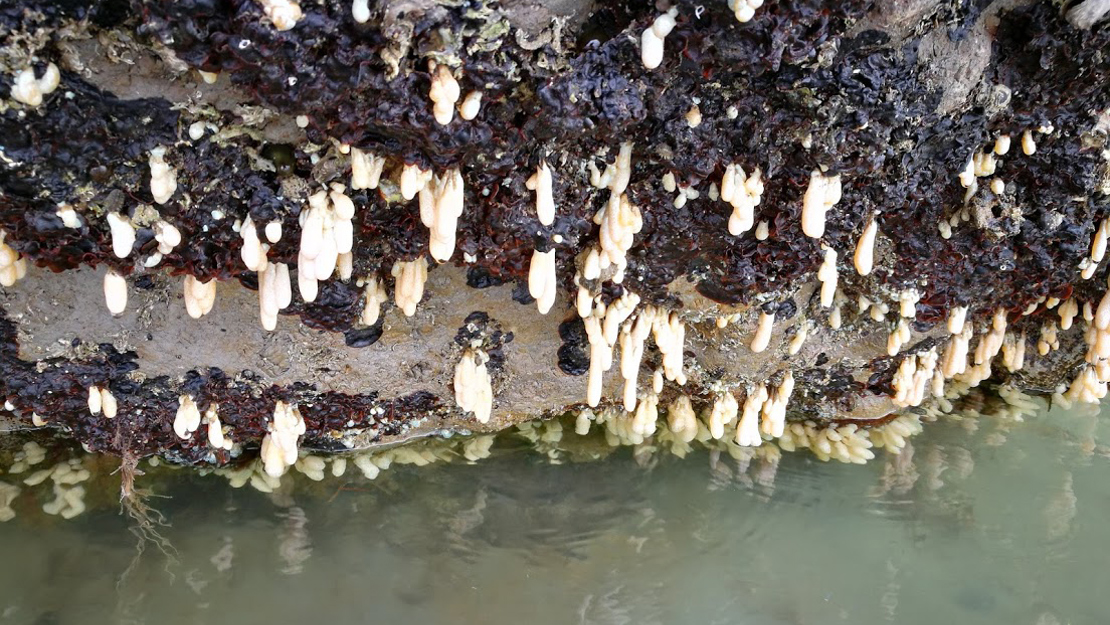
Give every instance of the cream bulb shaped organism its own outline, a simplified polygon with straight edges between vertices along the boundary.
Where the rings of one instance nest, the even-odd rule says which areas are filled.
[[[818,170],[814,170],[811,174],[809,185],[803,198],[802,225],[803,232],[808,236],[814,238],[819,238],[823,236],[825,229],[827,211],[838,203],[841,198],[841,180],[840,175],[826,176]]]
[[[674,28],[678,12],[677,8],[671,8],[668,12],[658,16],[650,26],[641,33],[641,60],[644,67],[651,70],[659,67],[664,57],[664,41],[666,37]]]

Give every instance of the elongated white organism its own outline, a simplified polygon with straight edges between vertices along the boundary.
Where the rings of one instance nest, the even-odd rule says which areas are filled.
[[[278,313],[290,304],[292,295],[290,274],[287,265],[283,263],[269,263],[266,268],[258,274],[258,290],[260,317],[261,323],[265,330],[270,331],[275,330]]]
[[[179,398],[179,407],[176,413],[173,425],[174,430],[177,436],[182,439],[188,439],[199,427],[201,423],[201,413],[193,398],[189,395],[181,395]]]
[[[361,321],[364,325],[371,326],[377,323],[380,315],[381,305],[388,300],[388,295],[382,281],[376,277],[372,277],[366,282],[364,291],[365,301],[361,317]]]
[[[657,346],[662,355],[662,361],[663,369],[666,379],[676,382],[680,385],[685,385],[687,379],[683,369],[684,365],[683,361],[685,340],[685,324],[677,312],[669,312],[656,308],[653,313],[652,326],[653,335]]]
[[[998,162],[993,152],[987,152],[977,151],[972,158],[972,170],[976,178],[982,178],[994,175],[996,171]]]
[[[951,309],[947,321],[947,327],[950,334],[957,335],[963,332],[966,316],[968,309],[966,306],[956,306]]]
[[[368,0],[353,0],[352,7],[352,16],[355,21],[361,24],[367,22],[370,17],[370,10],[368,6]]]
[[[758,353],[764,351],[767,347],[771,338],[775,314],[761,311],[759,317],[756,331],[753,337],[750,347],[752,351]]]
[[[644,398],[636,407],[636,411],[632,418],[632,430],[633,434],[644,437],[655,435],[656,425],[659,420],[659,397],[654,393],[647,393]]]
[[[113,253],[117,258],[126,258],[131,252],[136,239],[136,231],[130,220],[126,217],[117,212],[111,212],[107,214],[107,219],[110,229]]]
[[[643,31],[641,37],[641,60],[645,68],[650,70],[659,67],[663,59],[664,53],[664,39],[673,29],[676,24],[677,8],[672,8],[668,12],[658,16],[650,27]]]
[[[218,415],[218,405],[212,402],[205,412],[204,420],[207,424],[207,440],[212,448],[230,451],[233,446],[233,441],[225,436],[223,431],[221,422]]]
[[[554,221],[556,209],[553,197],[553,181],[550,169],[545,161],[542,161],[536,172],[526,181],[526,188],[535,191],[537,216],[541,224],[549,227]]]
[[[165,204],[170,199],[177,188],[176,172],[174,168],[168,165],[164,159],[167,148],[159,146],[150,151],[148,164],[151,172],[150,188],[154,201],[159,204]]]
[[[313,302],[318,294],[318,282],[329,278],[336,271],[341,255],[350,253],[353,248],[353,219],[355,212],[354,202],[342,192],[346,189],[340,184],[333,184],[330,191],[319,191],[308,197],[309,207],[301,212],[300,223],[302,228],[298,258],[298,285],[302,298],[307,302]]]
[[[1021,141],[1022,150],[1025,155],[1033,155],[1036,151],[1036,145],[1034,140],[1030,131],[1026,129],[1023,133]]]
[[[668,408],[668,427],[678,440],[684,443],[690,443],[696,436],[699,429],[695,413],[688,396],[680,395]]]
[[[483,95],[482,91],[478,90],[472,90],[464,97],[459,109],[459,113],[461,118],[468,121],[475,119],[480,112],[481,102]]]
[[[831,306],[835,296],[838,280],[838,275],[836,264],[838,255],[836,251],[831,248],[823,245],[824,249],[824,260],[818,271],[818,279],[822,284],[820,292],[820,302],[822,307],[827,308]]]
[[[764,404],[768,398],[768,394],[765,384],[761,383],[749,392],[743,407],[743,412],[736,430],[735,443],[741,446],[758,446],[762,444],[762,440],[759,429],[759,418]]]
[[[91,415],[99,415],[102,410],[102,397],[100,388],[94,385],[89,387],[87,403]]]
[[[729,164],[723,174],[720,192],[720,199],[733,206],[733,212],[730,218],[728,227],[730,235],[737,236],[751,229],[754,223],[754,215],[755,207],[760,203],[764,188],[761,175],[761,171],[757,166],[749,177],[740,165]]]
[[[1085,265],[1081,263],[1082,272],[1081,274],[1083,279],[1088,279],[1092,277],[1097,270],[1099,264],[1104,257],[1107,249],[1108,236],[1110,238],[1110,218],[1104,218],[1100,223],[1096,231],[1092,240],[1089,256],[1089,260],[1085,259]]]
[[[737,417],[739,408],[738,402],[732,392],[726,391],[717,395],[711,408],[707,420],[707,426],[711,438],[717,440],[723,438],[726,425],[734,423]]]
[[[187,275],[184,280],[184,299],[187,312],[191,318],[197,319],[211,311],[215,300],[217,283],[215,279],[205,282],[201,282],[191,275]]]
[[[606,206],[602,209],[600,223],[601,227],[600,234],[601,253],[599,257],[601,269],[606,269],[611,264],[617,266],[617,274],[613,277],[613,281],[619,283],[623,276],[623,269],[627,263],[626,254],[633,244],[635,234],[641,231],[643,224],[642,217],[639,209],[631,204],[626,195],[612,193]]]
[[[1073,298],[1069,298],[1059,307],[1058,312],[1061,320],[1060,327],[1061,330],[1067,330],[1071,328],[1075,317],[1079,311],[1078,302]]]
[[[889,356],[894,356],[900,352],[903,345],[909,341],[911,337],[911,332],[908,324],[905,318],[900,318],[895,328],[888,337],[887,352]]]
[[[538,311],[542,314],[546,314],[551,308],[554,302],[557,290],[557,282],[555,256],[555,250],[551,249],[547,253],[534,250],[530,265],[528,283],[530,295],[536,299]]]
[[[448,260],[455,250],[457,222],[463,211],[465,198],[464,182],[459,169],[455,168],[446,172],[443,177],[438,176],[419,192],[420,215],[422,222],[430,230],[429,251],[432,258],[442,263]]]
[[[421,257],[411,261],[397,261],[393,266],[391,273],[395,279],[394,295],[396,304],[406,316],[412,316],[423,295],[424,285],[427,279],[427,261]]]
[[[819,238],[824,234],[827,210],[840,201],[841,197],[841,180],[839,175],[828,177],[824,176],[819,170],[814,170],[811,174],[809,185],[803,199],[802,224],[803,231],[808,237]]]
[[[911,319],[916,317],[916,306],[922,295],[918,290],[911,288],[900,291],[899,298],[899,311],[901,317]]]
[[[77,213],[71,205],[63,203],[58,204],[58,208],[55,213],[62,221],[67,228],[78,229],[81,227],[82,223]]]
[[[486,367],[488,356],[479,349],[468,349],[463,354],[455,369],[454,380],[454,390],[457,405],[465,412],[473,412],[480,423],[487,423],[491,415],[493,396],[491,377]]]
[[[1004,134],[997,137],[993,149],[994,153],[1000,156],[1007,154],[1010,148],[1011,142],[1011,138],[1008,134]]]
[[[441,125],[446,125],[450,123],[454,114],[454,107],[460,96],[460,86],[446,65],[438,65],[432,68],[433,73],[429,95],[433,103],[433,114],[436,121]]]
[[[785,427],[786,409],[793,391],[795,382],[791,371],[787,371],[784,375],[782,382],[763,404],[762,413],[761,429],[762,433],[775,438],[782,437]]]
[[[877,219],[873,217],[865,227],[857,243],[854,256],[854,265],[859,275],[864,276],[869,275],[873,268],[873,263],[874,249],[877,231]]]
[[[425,187],[432,178],[432,172],[421,169],[418,165],[406,163],[402,168],[398,184],[403,198],[406,200],[410,200],[415,197],[419,191]]]
[[[268,426],[269,431],[264,437],[261,447],[261,457],[265,472],[270,476],[276,478],[284,474],[288,467],[293,465],[297,461],[299,437],[305,433],[306,429],[305,423],[297,405],[289,405],[279,400],[275,406],[272,422]]]
[[[796,355],[801,349],[807,337],[809,329],[810,323],[808,320],[802,320],[797,325],[797,329],[795,334],[788,346],[788,355]]]
[[[350,154],[351,159],[352,175],[351,187],[356,190],[369,189],[374,189],[378,187],[381,175],[386,161],[384,157],[380,157],[352,147]]]
[[[1007,370],[1011,372],[1015,372],[1021,370],[1024,366],[1026,339],[1025,333],[1018,334],[1011,332],[1007,332],[1005,336],[1002,348],[1003,359],[1003,363]]]
[[[769,238],[769,224],[767,220],[761,220],[756,227],[755,235],[756,239],[761,241],[765,240]]]
[[[107,388],[102,388],[100,391],[102,409],[105,417],[109,419],[114,419],[118,413],[118,403],[113,393]]]
[[[241,257],[247,269],[253,271],[261,271],[265,270],[267,262],[266,254],[268,250],[268,246],[262,243],[258,236],[256,227],[251,217],[248,215],[240,228],[240,235],[244,241],[241,250]]]
[[[973,334],[973,328],[971,324],[966,324],[959,333],[952,336],[945,351],[941,365],[943,377],[949,379],[964,372],[967,366],[969,345]]]
[[[303,16],[302,10],[296,0],[259,0],[265,14],[277,30],[282,31],[286,31],[292,29]]]
[[[114,270],[110,268],[105,275],[103,286],[106,304],[109,310],[112,315],[120,315],[125,311],[128,297],[126,279]]]
[[[583,318],[584,325],[591,348],[590,366],[588,373],[587,396],[587,404],[591,407],[597,407],[602,394],[603,374],[611,365],[612,349],[605,341],[601,327],[601,318],[595,313]]]
[[[621,375],[624,381],[623,403],[626,411],[630,412],[636,409],[638,378],[646,340],[651,333],[654,320],[655,308],[644,308],[635,320],[623,323],[619,341],[621,348]]]

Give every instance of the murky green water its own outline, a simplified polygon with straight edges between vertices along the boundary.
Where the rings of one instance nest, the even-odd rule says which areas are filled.
[[[108,506],[93,507],[73,520],[25,513],[0,526],[0,550],[7,564],[0,572],[0,623],[585,623],[728,623],[749,624],[880,623],[1037,624],[1110,622],[1110,451],[1100,442],[1110,431],[1091,410],[1054,411],[1018,423],[986,417],[929,424],[899,457],[882,452],[866,466],[819,462],[806,452],[785,454],[778,466],[756,459],[747,467],[702,451],[681,460],[666,455],[637,463],[627,448],[600,462],[554,464],[524,448],[499,441],[493,457],[472,465],[399,466],[370,483],[355,473],[314,484],[299,475],[293,489],[267,495],[249,488],[233,489],[221,478],[180,471],[153,480],[161,497],[149,500],[171,524],[162,531],[175,550],[170,559],[150,545],[138,558],[130,521]]]

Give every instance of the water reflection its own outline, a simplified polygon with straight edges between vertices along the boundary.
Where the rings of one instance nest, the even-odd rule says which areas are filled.
[[[874,623],[1110,623],[1109,574],[1103,553],[1110,540],[1110,470],[1103,423],[1092,411],[998,411],[984,399],[959,418],[942,417],[895,454],[881,451],[865,466],[821,462],[808,453],[693,451],[683,460],[640,446],[610,452],[558,451],[553,444],[540,453],[520,437],[495,443],[492,456],[475,463],[394,466],[372,482],[354,471],[316,483],[300,475],[268,493],[228,487],[226,480],[184,471],[152,470],[142,479],[164,497],[150,500],[172,525],[160,529],[175,551],[165,555],[153,546],[138,556],[128,519],[102,503],[68,522],[25,508],[0,528],[0,546],[10,565],[0,576],[0,623],[285,623],[298,621],[440,623],[726,623],[749,624]],[[95,476],[88,485],[91,498],[99,490]],[[572,459],[604,455],[592,463]]]

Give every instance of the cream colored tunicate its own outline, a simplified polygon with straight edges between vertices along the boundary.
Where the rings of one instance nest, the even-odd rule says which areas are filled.
[[[429,96],[433,103],[433,114],[436,122],[443,126],[450,123],[454,114],[454,107],[460,96],[460,88],[458,83],[447,66],[439,64],[432,69],[432,78]]]
[[[151,172],[150,188],[154,201],[159,204],[166,204],[177,189],[176,170],[165,162],[166,147],[158,146],[150,151],[148,164]]]
[[[827,177],[818,170],[814,170],[811,174],[809,185],[803,198],[802,227],[804,233],[808,236],[814,238],[820,238],[824,234],[827,210],[840,201],[841,197],[841,181],[839,175]]]
[[[857,243],[854,258],[854,265],[859,275],[864,276],[868,275],[872,272],[875,241],[877,232],[877,219],[872,218],[865,227]]]
[[[641,35],[641,60],[644,67],[650,70],[657,68],[661,64],[664,54],[664,41],[666,37],[673,29],[676,23],[675,19],[678,13],[677,8],[673,8],[666,13],[658,16],[650,27],[644,30]]]
[[[394,264],[391,273],[395,279],[395,303],[406,316],[412,316],[415,312],[417,305],[422,298],[427,275],[428,264],[425,258],[421,257],[411,261],[398,261]]]
[[[296,0],[259,0],[264,13],[277,30],[282,31],[286,31],[292,29],[303,16],[302,10]]]
[[[288,467],[294,465],[297,460],[299,438],[306,432],[306,426],[298,406],[287,404],[280,400],[276,402],[272,420],[268,427],[268,432],[263,439],[261,447],[261,457],[266,474],[276,479],[284,474]]]
[[[463,354],[455,368],[454,379],[454,387],[456,403],[464,412],[472,412],[480,423],[487,423],[491,416],[493,396],[491,377],[486,367],[488,356],[482,351],[478,349],[468,349]]]
[[[112,315],[120,315],[125,311],[127,303],[128,296],[126,279],[113,269],[108,269],[105,274],[103,286],[106,304],[109,311]]]

